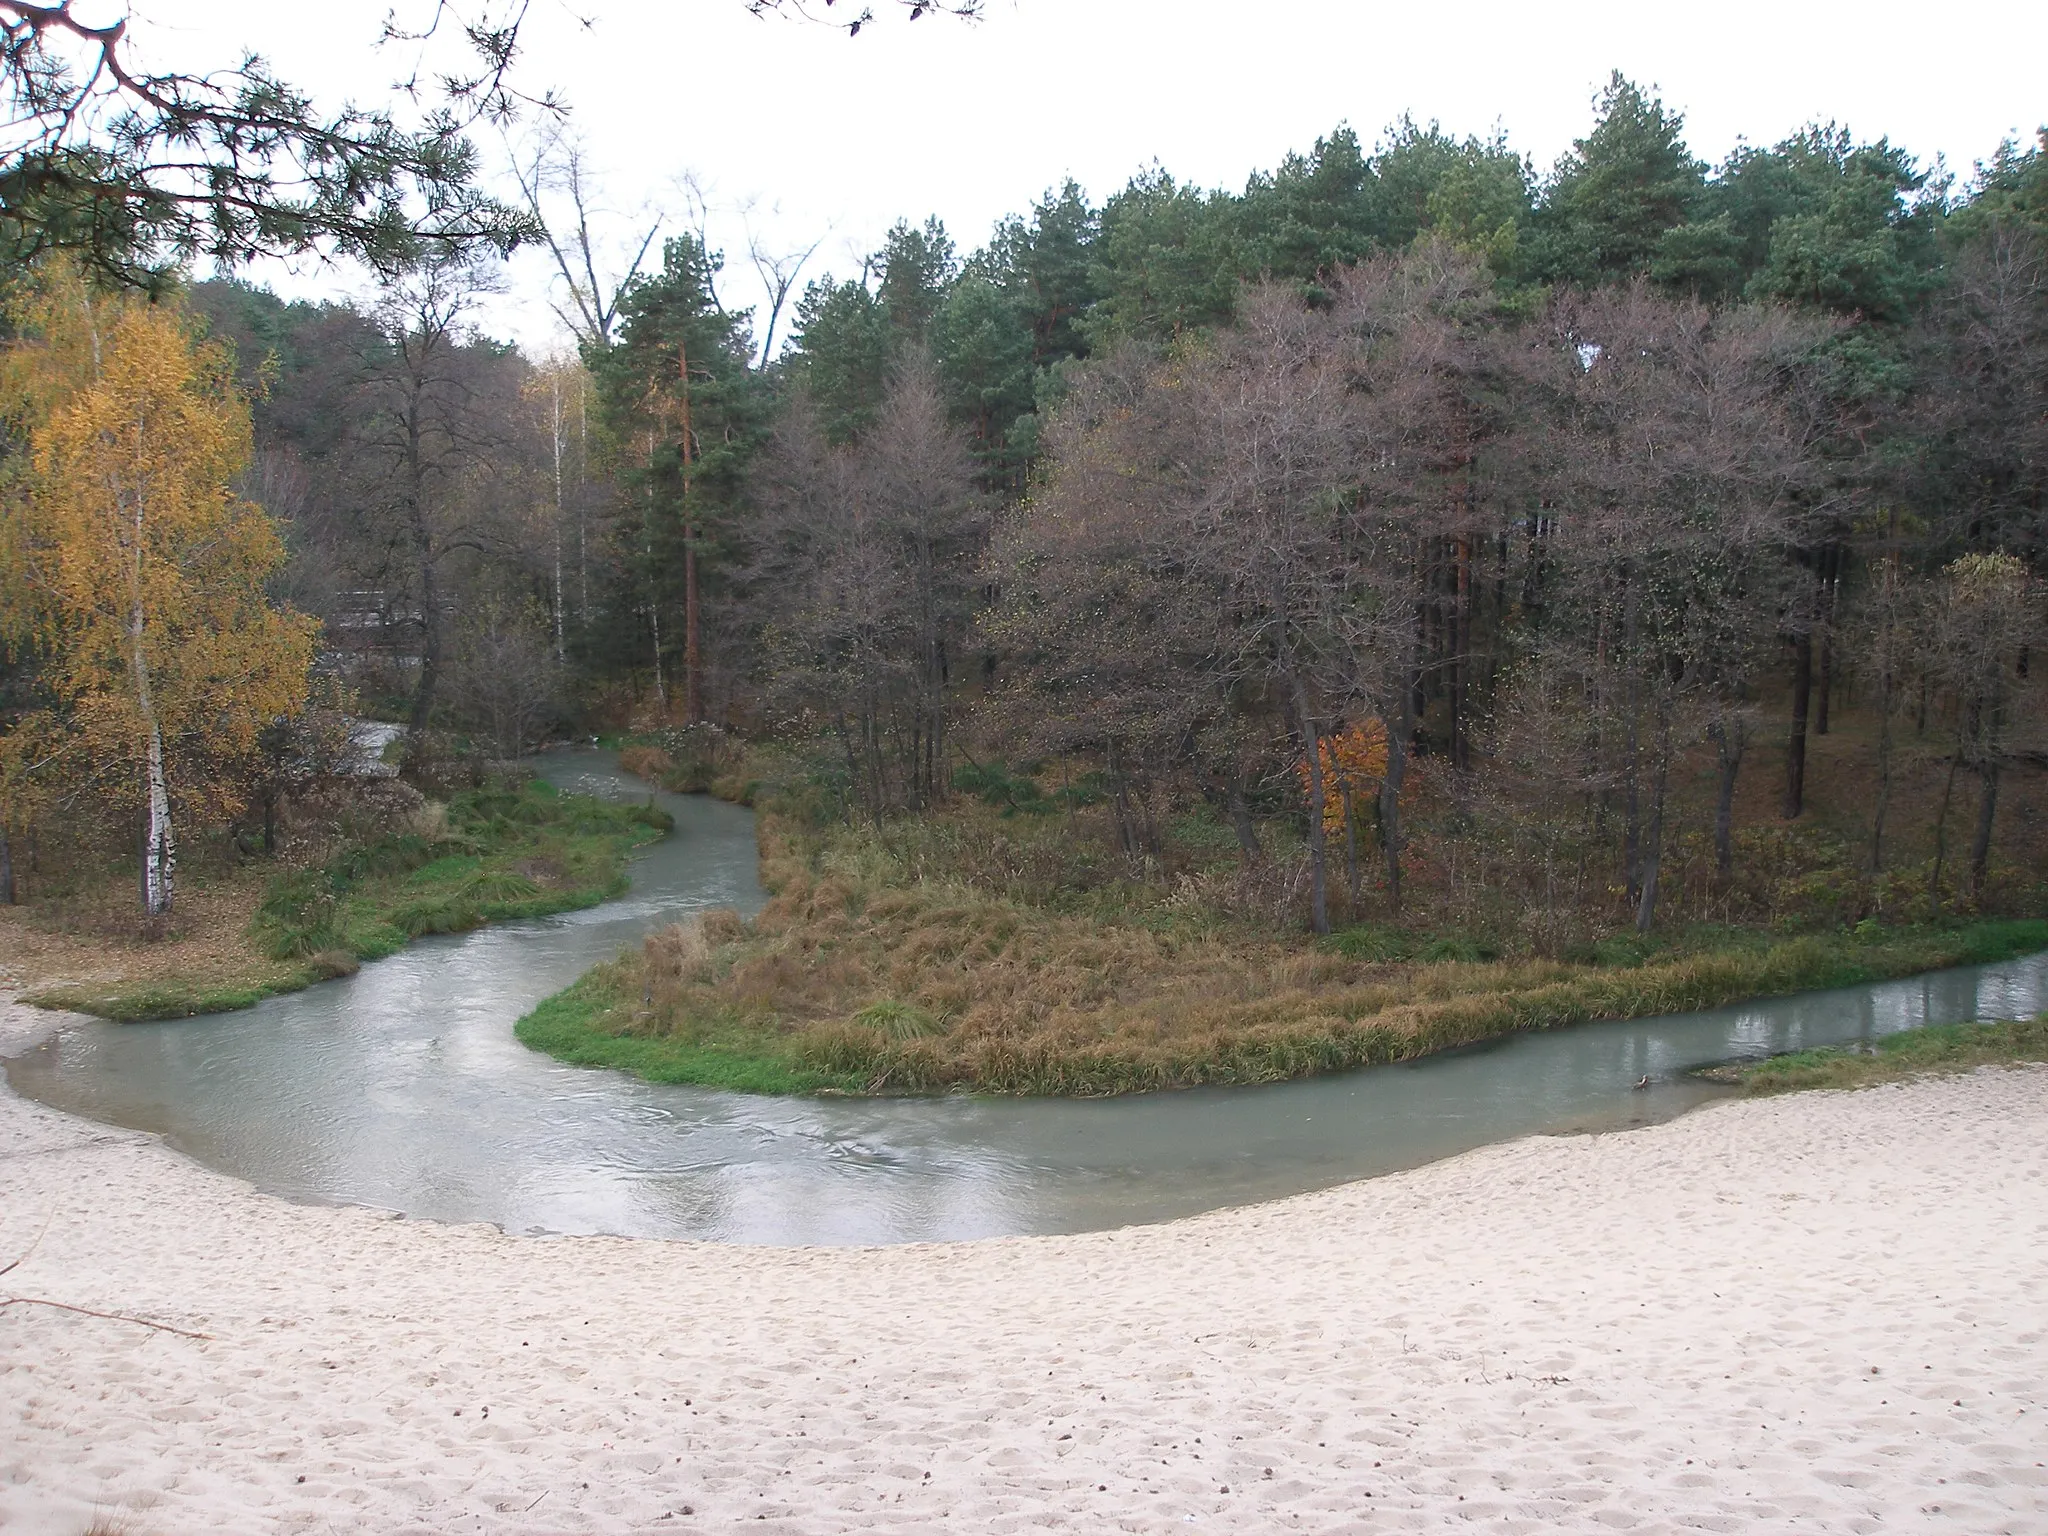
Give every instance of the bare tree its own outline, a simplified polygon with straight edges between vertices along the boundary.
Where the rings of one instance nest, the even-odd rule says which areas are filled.
[[[563,298],[552,299],[550,307],[582,348],[602,351],[612,345],[622,297],[645,265],[662,226],[660,216],[644,213],[631,219],[629,231],[615,239],[592,227],[616,218],[599,205],[600,191],[583,146],[556,121],[543,121],[523,155],[515,151],[510,159],[526,212],[549,253]]]
[[[1924,585],[1905,564],[1896,509],[1883,545],[1876,550],[1865,591],[1849,615],[1844,637],[1853,641],[1848,652],[1873,689],[1872,703],[1878,722],[1876,798],[1872,807],[1868,862],[1873,873],[1884,869],[1885,839],[1896,780],[1897,739],[1894,726],[1909,684],[1924,674],[1927,611]]]
[[[1553,391],[1542,429],[1552,436],[1539,469],[1556,521],[1547,542],[1554,594],[1541,644],[1555,657],[1569,656],[1623,806],[1623,865],[1639,930],[1654,924],[1673,768],[1683,742],[1698,728],[1715,740],[1720,770],[1716,822],[1717,857],[1728,867],[1734,790],[1747,735],[1746,699],[1759,645],[1783,606],[1784,550],[1798,543],[1799,490],[1815,468],[1815,449],[1789,380],[1812,347],[1817,330],[1784,311],[1754,308],[1715,314],[1699,304],[1667,299],[1640,285],[1558,300],[1532,357]]]
[[[461,721],[488,741],[499,758],[521,758],[538,746],[562,712],[561,672],[552,659],[544,617],[530,607],[522,609],[500,602],[487,602],[460,625],[450,680],[451,703]]]
[[[754,227],[751,205],[740,209],[746,237],[747,256],[767,300],[767,315],[756,363],[757,369],[765,369],[775,360],[774,341],[780,319],[797,287],[803,270],[827,236],[823,234],[801,248],[780,248],[771,246],[763,232]]]
[[[967,448],[948,423],[928,364],[915,356],[904,364],[869,436],[853,448],[831,448],[805,404],[791,407],[764,461],[758,489],[761,510],[747,579],[767,616],[763,645],[772,697],[784,707],[829,724],[841,742],[852,792],[872,816],[942,799],[948,778],[946,756],[953,682],[979,591],[977,572],[987,522]]]
[[[1932,887],[1936,896],[1946,852],[1946,821],[1957,768],[1967,768],[1980,779],[1980,799],[1968,866],[1968,891],[1981,894],[1987,873],[2002,773],[2018,752],[2022,738],[2039,730],[2035,713],[2015,708],[2027,670],[2028,653],[2041,639],[2041,599],[2038,585],[2018,558],[2004,554],[1970,554],[1953,561],[1941,574],[1930,616],[1927,654],[1935,679],[1949,692],[1954,741],[1938,820]]]
[[[1343,802],[1347,866],[1357,907],[1355,785],[1326,778],[1322,743],[1363,718],[1381,720],[1389,754],[1373,806],[1393,905],[1401,892],[1401,803],[1418,680],[1417,620],[1426,555],[1471,507],[1470,434],[1461,410],[1474,357],[1472,320],[1490,312],[1476,268],[1442,249],[1332,275],[1317,305],[1278,285],[1247,294],[1234,329],[1165,359],[1125,349],[1093,364],[1046,431],[1052,474],[999,544],[1006,610],[996,634],[1021,655],[1025,686],[1060,708],[1041,720],[1072,720],[1072,740],[1106,749],[1115,783],[1120,756],[1137,744],[1161,762],[1188,762],[1229,807],[1246,858],[1258,856],[1244,801],[1248,763],[1282,720],[1306,789],[1311,922],[1330,927],[1328,807]]]
[[[1156,777],[1189,758],[1202,782],[1229,808],[1245,858],[1260,854],[1245,801],[1252,782],[1266,771],[1265,722],[1240,730],[1247,708],[1225,669],[1235,623],[1219,573],[1207,568],[1185,534],[1186,509],[1205,482],[1219,445],[1171,385],[1158,355],[1129,342],[1092,363],[1043,430],[1050,473],[1033,497],[1004,521],[993,544],[988,576],[1000,599],[984,618],[984,633],[1007,662],[998,704],[1020,722],[1020,742],[1031,754],[1088,754],[1103,763],[1114,822],[1124,854],[1134,857],[1153,850],[1150,790]]]
[[[384,284],[377,300],[380,349],[366,369],[352,458],[358,494],[384,542],[419,636],[418,665],[409,717],[410,751],[416,755],[433,713],[447,649],[447,620],[454,602],[444,580],[449,561],[460,553],[480,554],[505,545],[503,523],[518,519],[520,493],[502,494],[506,479],[518,460],[508,449],[506,428],[519,419],[512,366],[496,350],[475,345],[469,322],[478,300],[494,286],[496,270],[470,258],[431,261]]]

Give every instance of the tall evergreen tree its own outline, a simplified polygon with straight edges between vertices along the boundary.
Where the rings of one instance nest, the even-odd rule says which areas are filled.
[[[1241,268],[1245,273],[1307,281],[1370,255],[1379,234],[1375,174],[1353,130],[1341,124],[1328,138],[1318,138],[1310,155],[1290,154],[1271,175],[1254,175],[1235,209]]]
[[[937,217],[932,215],[918,228],[900,220],[891,228],[873,264],[880,274],[878,298],[897,342],[921,342],[958,270],[954,243]]]
[[[683,714],[692,722],[705,718],[702,588],[739,503],[743,470],[759,436],[762,400],[751,369],[750,313],[725,311],[714,293],[720,258],[690,235],[666,241],[661,269],[630,284],[620,304],[621,324],[615,346],[587,360],[597,381],[603,421],[623,491],[618,531],[620,566],[628,589],[618,599],[640,616],[640,626],[610,625],[612,631],[637,629],[661,706],[670,709],[669,658],[681,649]],[[680,609],[681,633],[672,621]]]
[[[864,281],[835,281],[829,277],[808,284],[799,302],[788,370],[793,380],[803,385],[818,419],[818,426],[832,444],[843,445],[853,440],[868,424],[886,389],[892,341],[886,313],[880,300]]]
[[[1667,230],[1685,223],[1696,211],[1704,189],[1706,166],[1693,156],[1683,140],[1684,119],[1615,70],[1596,102],[1596,126],[1561,159],[1545,192],[1538,228],[1537,271],[1552,280],[1589,284],[1645,273]]]
[[[1162,339],[1226,321],[1234,311],[1240,263],[1231,227],[1235,214],[1234,200],[1224,193],[1211,194],[1178,182],[1164,170],[1156,167],[1136,177],[1103,208],[1097,279],[1102,295],[1085,328],[1092,344],[1114,337]]]

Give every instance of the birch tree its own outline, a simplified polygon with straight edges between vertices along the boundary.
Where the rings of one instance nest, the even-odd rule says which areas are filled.
[[[255,756],[262,727],[304,705],[313,639],[312,621],[269,604],[263,583],[285,554],[270,518],[229,488],[250,454],[249,418],[222,350],[196,343],[182,315],[168,307],[94,297],[75,281],[59,280],[17,318],[26,333],[8,360],[9,394],[28,442],[27,471],[12,484],[4,509],[10,570],[9,625],[13,642],[41,645],[52,708],[0,738],[0,749],[38,742],[46,777],[125,782],[142,807],[141,903],[154,931],[173,907],[179,813],[224,813],[238,808],[237,769]]]

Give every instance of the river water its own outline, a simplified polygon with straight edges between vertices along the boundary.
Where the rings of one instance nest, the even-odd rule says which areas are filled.
[[[367,1205],[438,1220],[491,1222],[518,1233],[597,1233],[769,1243],[887,1243],[1090,1230],[1173,1217],[1326,1187],[1533,1133],[1614,1129],[1672,1117],[1721,1092],[1683,1074],[1699,1064],[1862,1039],[1931,1022],[2030,1016],[2048,1007],[2048,956],[1718,1010],[1530,1034],[1415,1062],[1294,1083],[1092,1100],[766,1098],[646,1083],[617,1072],[569,1068],[516,1043],[515,1018],[653,926],[708,907],[761,905],[751,813],[706,798],[659,795],[678,830],[637,857],[629,896],[589,911],[422,941],[351,976],[236,1013],[151,1025],[83,1024],[4,1064],[15,1090],[63,1110],[157,1134],[193,1158],[289,1199]],[[543,772],[564,788],[637,799],[648,793],[595,751],[546,758]]]

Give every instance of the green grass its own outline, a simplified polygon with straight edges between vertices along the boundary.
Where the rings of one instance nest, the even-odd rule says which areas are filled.
[[[717,1044],[611,1032],[604,1024],[617,1008],[618,998],[604,967],[543,1002],[516,1024],[516,1036],[522,1043],[571,1065],[620,1069],[656,1083],[689,1084],[760,1094],[858,1093],[864,1085],[859,1078]]]
[[[521,786],[495,785],[459,794],[449,801],[443,826],[348,846],[317,868],[287,872],[272,879],[248,932],[257,957],[232,977],[200,975],[117,984],[83,984],[44,989],[26,1001],[125,1022],[184,1017],[246,1007],[266,996],[298,990],[396,952],[415,938],[595,906],[627,890],[626,857],[633,848],[668,833],[673,821],[659,809],[561,793],[539,780]]]
[[[304,963],[285,966],[252,979],[223,983],[175,979],[125,985],[111,990],[90,985],[47,988],[24,999],[37,1006],[83,1012],[120,1023],[143,1022],[231,1011],[253,1005],[268,996],[300,990],[319,981],[354,972],[354,962],[340,963],[311,959]]]
[[[1827,1048],[1778,1056],[1760,1062],[1731,1064],[1700,1073],[1714,1081],[1734,1083],[1752,1094],[1772,1094],[1813,1089],[1850,1089],[1897,1081],[1927,1073],[1965,1072],[1987,1065],[2007,1065],[2048,1061],[2048,1013],[2030,1020],[1930,1026],[1883,1036],[1871,1044]]]

